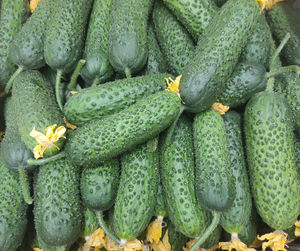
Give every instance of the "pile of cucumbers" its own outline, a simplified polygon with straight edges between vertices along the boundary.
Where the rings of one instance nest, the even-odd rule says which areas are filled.
[[[287,242],[297,241],[300,230],[300,10],[295,1],[253,0],[40,0],[35,9],[30,11],[30,0],[0,0],[0,104],[4,135],[0,144],[0,251],[41,250],[45,251],[142,250],[196,250],[214,248],[244,250],[255,241],[257,235],[271,234],[264,244],[275,250],[282,250]]]

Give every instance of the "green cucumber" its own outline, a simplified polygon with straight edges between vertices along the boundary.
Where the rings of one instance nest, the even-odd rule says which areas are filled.
[[[118,237],[122,240],[131,240],[135,238],[145,230],[152,217],[155,204],[158,180],[158,176],[157,169],[159,165],[158,152],[157,150],[153,151],[149,149],[147,143],[142,145],[137,146],[136,149],[121,156],[121,167],[122,169],[119,188],[114,209],[113,222],[113,228]]]
[[[250,217],[251,210],[252,204],[249,183],[243,147],[242,137],[241,116],[236,112],[230,109],[223,117],[226,130],[227,140],[228,147],[229,151],[232,174],[235,180],[236,194],[233,204],[229,209],[223,212],[221,218],[220,223],[222,227],[226,232],[231,233],[240,233],[243,229],[243,227]]]
[[[27,0],[3,0],[1,6],[0,31],[0,82],[2,89],[6,84],[15,70],[15,65],[11,60],[9,54],[9,47],[11,42],[17,33],[21,28],[23,23],[28,16],[29,12],[29,5]]]
[[[294,1],[289,1],[285,2],[279,3],[273,8],[267,12],[267,19],[273,34],[278,41],[281,41],[288,31],[290,33],[291,37],[287,43],[287,45],[283,48],[282,53],[286,60],[288,64],[293,65],[300,65],[300,30],[299,26],[300,18],[300,9],[295,9],[292,5]]]
[[[171,246],[171,250],[174,251],[182,251],[182,248],[188,240],[188,237],[187,237],[177,230],[174,224],[167,218],[166,219],[168,234],[168,236],[169,242]]]
[[[218,9],[214,2],[209,0],[204,0],[200,1],[194,0],[163,0],[164,3],[172,10],[175,15],[183,24],[189,32],[193,37],[193,39],[197,42],[200,37],[212,19],[215,14],[217,13]]]
[[[77,125],[81,125],[91,120],[105,117],[106,116],[118,112],[135,103],[139,100],[151,94],[166,88],[165,78],[167,78],[171,75],[165,74],[155,74],[153,75],[136,77],[129,79],[122,79],[106,83],[100,86],[95,86],[83,89],[76,94],[71,96],[64,106],[64,113],[68,121]]]
[[[295,144],[295,148],[296,154],[295,153],[296,159],[296,164],[298,168],[299,176],[300,174],[300,140],[298,139],[297,139]]]
[[[215,4],[219,7],[223,7],[221,6],[226,3],[227,0],[214,0]]]
[[[162,217],[164,218],[168,216],[168,212],[166,208],[166,203],[163,191],[163,185],[162,185],[159,172],[158,173],[158,178],[159,176],[157,188],[156,201],[154,209],[154,211],[153,215],[157,217]]]
[[[186,236],[193,238],[198,236],[202,233],[206,226],[206,213],[198,204],[194,188],[195,184],[194,173],[194,162],[193,145],[192,124],[188,118],[182,115],[179,119],[177,123],[170,143],[166,142],[167,132],[164,135],[160,143],[160,169],[164,195],[169,218],[175,226],[177,230]]]
[[[185,28],[177,21],[175,16],[166,8],[162,2],[156,1],[154,5],[153,14],[153,20],[155,28],[155,32],[162,51],[166,59],[169,71],[175,75],[179,75],[187,64],[193,54],[195,48],[194,43],[192,39]]]
[[[87,207],[85,208],[84,209],[84,220],[83,229],[80,235],[80,237],[84,239],[93,233],[99,228],[99,224],[98,223],[97,218],[94,212]]]
[[[283,230],[294,224],[299,214],[300,208],[300,180],[297,171],[295,154],[293,128],[290,109],[281,95],[272,92],[268,90],[255,95],[248,103],[245,111],[244,128],[246,139],[247,161],[249,170],[251,189],[257,211],[263,221],[271,227],[278,230]]]
[[[73,166],[71,162],[65,159],[61,159],[42,166],[40,167],[34,189],[35,193],[34,214],[36,231],[38,236],[47,246],[54,247],[62,247],[70,245],[79,237],[82,225],[82,210],[79,191],[80,171],[77,167]]]
[[[179,88],[181,97],[188,110],[192,112],[200,112],[209,108],[216,100],[224,88],[224,83],[230,76],[233,71],[242,50],[246,43],[252,29],[256,23],[260,13],[260,7],[257,0],[242,0],[238,1],[232,0],[228,0],[214,17],[204,31],[199,40],[194,54],[192,58],[183,70],[182,77]]]
[[[109,22],[110,12],[111,8],[112,0],[95,0],[93,4],[92,11],[90,18],[83,57],[87,61],[81,71],[81,75],[85,81],[88,85],[101,83],[112,77],[114,72],[112,67],[109,62],[108,51]]]
[[[63,116],[57,105],[51,84],[44,79],[40,72],[32,70],[33,71],[25,71],[19,74],[15,79],[13,85],[13,101],[15,105],[17,123],[22,140],[29,149],[33,151],[34,147],[39,144],[35,139],[29,135],[34,128],[41,133],[46,134],[46,128],[55,124],[58,127],[64,125]],[[66,139],[62,137],[54,144],[49,145],[49,146],[44,153],[45,156],[49,156],[57,153],[62,147]]]
[[[126,72],[126,76],[130,76],[143,68],[147,61],[148,50],[147,45],[147,22],[151,9],[153,0],[130,0],[126,1],[120,0],[114,0],[112,4],[109,34],[109,59],[111,64],[116,71],[122,73]]]
[[[1,196],[0,205],[0,251],[9,251],[16,250],[21,244],[26,231],[27,219],[26,213],[27,209],[27,205],[23,199],[23,196],[18,179],[18,175],[16,173],[12,172],[5,167],[1,159],[0,162],[0,198]]]
[[[65,151],[66,157],[70,159],[76,165],[96,165],[101,162],[112,158],[132,149],[137,145],[142,143],[156,136],[170,125],[177,117],[181,109],[181,101],[176,93],[169,91],[160,91],[141,100],[118,113],[113,114],[102,119],[90,121],[69,134],[69,139],[65,146]]]

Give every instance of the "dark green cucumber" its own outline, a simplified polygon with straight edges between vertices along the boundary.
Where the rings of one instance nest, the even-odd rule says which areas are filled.
[[[0,29],[0,83],[3,88],[6,84],[15,70],[15,66],[11,60],[9,54],[9,47],[11,42],[17,33],[21,28],[23,22],[27,19],[29,12],[29,5],[27,0],[3,0],[1,6]]]
[[[152,217],[155,204],[158,180],[158,173],[156,169],[159,167],[158,150],[153,151],[149,150],[147,143],[137,147],[136,149],[121,156],[121,167],[122,169],[119,188],[114,209],[113,222],[113,228],[118,237],[125,240],[132,240],[145,230]]]
[[[92,4],[92,0],[62,0],[57,3],[57,9],[55,10],[47,28],[44,46],[44,55],[46,62],[52,69],[70,73],[75,67],[77,62],[80,58],[83,50],[86,27],[90,9]]]
[[[175,226],[167,217],[166,219],[168,234],[168,236],[169,242],[171,246],[171,250],[174,251],[182,251],[182,248],[188,240],[188,237],[187,237],[177,230]]]
[[[23,195],[20,186],[18,176],[16,173],[12,172],[5,167],[1,159],[0,162],[0,223],[0,251],[9,251],[16,250],[21,244],[26,230],[27,220],[26,212],[27,210],[27,205],[23,199]]]
[[[230,165],[230,158],[224,121],[220,114],[212,108],[204,112],[196,115],[194,121],[193,126],[194,142],[196,166],[195,177],[195,185],[196,193],[199,203],[204,207],[210,210],[217,211],[224,211],[230,208],[233,204],[235,197],[235,183]]]
[[[256,23],[260,12],[260,7],[257,0],[244,0],[238,1],[232,0],[228,0],[214,17],[206,28],[199,40],[194,55],[183,71],[180,86],[180,95],[188,110],[192,112],[200,112],[209,108],[216,100],[224,88],[224,83],[231,75],[238,60],[243,47],[244,47],[252,29]]]
[[[109,34],[109,59],[112,66],[117,72],[124,73],[129,76],[137,72],[143,68],[147,61],[148,50],[147,45],[147,22],[151,9],[153,0],[130,0],[126,1],[120,0],[114,0],[112,4]]]
[[[230,167],[232,170],[232,174],[235,180],[236,194],[233,204],[229,209],[223,212],[221,217],[220,224],[224,230],[230,233],[240,233],[243,229],[245,223],[249,220],[252,206],[248,175],[247,173],[245,157],[243,147],[242,137],[241,116],[236,112],[230,109],[223,117],[226,129],[227,141],[230,159]]]
[[[40,167],[34,189],[35,189],[35,198],[34,209],[35,227],[39,238],[48,246],[59,247],[71,245],[80,235],[82,224],[82,210],[79,191],[80,171],[77,167],[73,166],[71,162],[65,159],[61,159],[50,163]]]
[[[206,226],[206,212],[198,204],[194,188],[195,184],[194,173],[194,162],[193,145],[192,124],[187,117],[182,115],[177,122],[170,144],[167,144],[166,139],[167,131],[160,144],[160,169],[164,195],[169,218],[175,226],[177,230],[186,236],[193,238],[198,236],[202,233]]]
[[[89,24],[83,57],[87,61],[81,71],[81,75],[85,81],[90,85],[94,82],[95,84],[99,83],[104,82],[112,76],[114,72],[112,67],[109,62],[108,51],[109,22],[112,0],[95,0],[92,8],[92,12],[90,17]]]
[[[155,74],[155,75],[135,77],[136,78],[118,80],[107,83],[104,85],[86,88],[76,94],[71,96],[64,107],[64,113],[69,122],[79,125],[91,120],[104,117],[111,114],[118,112],[127,107],[135,103],[139,100],[151,94],[166,88],[165,78],[169,78],[170,74]]]
[[[96,165],[100,162],[110,159],[132,149],[137,145],[142,143],[156,136],[170,125],[177,117],[181,109],[181,100],[174,92],[166,91],[161,91],[145,98],[118,113],[113,114],[100,120],[95,120],[88,122],[74,131],[70,133],[69,139],[65,146],[65,155],[76,165]]]
[[[196,43],[206,28],[213,17],[217,12],[218,9],[214,2],[210,0],[196,1],[198,0],[163,0],[164,3],[172,10],[175,15],[183,24],[189,32],[193,37]]]
[[[278,41],[281,41],[288,31],[291,36],[285,47],[283,48],[282,52],[288,64],[294,65],[295,64],[300,65],[300,29],[299,25],[300,19],[300,10],[293,8],[292,3],[295,1],[288,1],[277,4],[274,8],[267,12],[267,19],[273,34]]]
[[[157,188],[156,201],[154,209],[154,211],[153,215],[157,217],[161,216],[161,217],[165,218],[168,214],[168,212],[166,208],[166,203],[163,191],[163,186],[161,182],[160,175],[159,171],[158,174],[158,178],[159,176]]]
[[[194,43],[192,39],[185,28],[177,21],[175,16],[167,9],[161,1],[156,1],[154,5],[153,14],[153,20],[155,28],[155,32],[162,51],[166,59],[168,67],[168,71],[176,75],[180,75],[182,71],[190,59],[193,54],[195,48]]]
[[[166,73],[167,71],[167,64],[166,60],[163,55],[158,44],[154,30],[154,26],[152,22],[148,25],[148,58],[145,71],[145,75],[149,75],[159,73]]]
[[[224,105],[232,107],[236,107],[244,104],[255,94],[259,92],[265,90],[267,81],[266,75],[266,71],[264,66],[258,63],[245,62],[237,64],[233,72],[230,77],[225,83],[225,88],[218,98],[219,101]]]
[[[244,128],[246,140],[247,159],[250,177],[251,189],[257,211],[263,221],[271,227],[278,230],[283,230],[294,224],[299,214],[300,208],[300,180],[297,172],[295,154],[293,128],[290,110],[282,96],[268,91],[264,91],[254,96],[248,103],[246,107],[245,114]]]
[[[13,84],[13,101],[15,105],[16,115],[16,121],[18,125],[21,138],[28,148],[33,151],[34,147],[39,144],[34,138],[30,136],[30,133],[34,128],[41,133],[46,134],[46,128],[55,124],[59,127],[64,124],[63,120],[63,116],[57,105],[51,84],[44,79],[40,72],[36,71],[24,71],[17,76]],[[65,141],[65,138],[60,138],[54,145],[52,144],[44,153],[44,155],[52,155],[58,152],[62,147]]]

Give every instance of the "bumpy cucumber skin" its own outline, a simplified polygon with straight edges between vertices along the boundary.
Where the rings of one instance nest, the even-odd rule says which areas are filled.
[[[19,181],[18,174],[12,172],[5,167],[1,159],[0,162],[0,198],[1,196],[0,205],[0,251],[7,251],[16,250],[18,246],[20,246],[24,236],[26,230],[27,220],[26,212],[27,210],[27,205],[23,199],[23,195],[20,186]]]
[[[261,91],[265,90],[266,86],[267,80],[265,76],[266,72],[265,68],[261,64],[248,62],[239,63],[235,68],[232,74],[229,79],[225,83],[225,88],[223,92],[219,96],[218,100],[224,105],[230,106],[231,108],[239,106],[244,104],[255,94]]]
[[[119,162],[116,158],[111,160],[107,161],[100,165],[91,167],[85,167],[82,172],[81,177],[80,186],[81,192],[81,196],[84,203],[89,209],[104,211],[109,209],[113,204],[117,193],[119,182]]]
[[[135,238],[144,231],[151,219],[156,201],[156,196],[158,181],[158,173],[156,169],[159,167],[158,151],[157,150],[153,152],[148,150],[147,143],[139,146],[134,150],[121,156],[121,164],[122,170],[118,192],[114,209],[113,222],[113,228],[118,237],[122,239],[130,240]]]
[[[298,168],[298,172],[300,176],[300,140],[298,140],[300,139],[296,140],[295,147],[296,155],[295,153],[296,159],[296,164]]]
[[[95,0],[93,5],[92,12],[90,17],[88,30],[85,44],[85,48],[83,58],[86,62],[81,71],[81,75],[86,82],[91,85],[94,79],[98,78],[100,82],[104,82],[112,76],[114,72],[112,67],[109,62],[108,51],[108,44],[109,20],[112,0]]]
[[[291,3],[286,2],[282,3],[278,3],[271,9],[267,13],[267,19],[273,34],[279,42],[283,39],[287,32],[289,32],[291,36],[286,45],[283,49],[282,53],[287,61],[288,64],[293,65],[295,64],[300,65],[300,31],[299,24],[300,20],[299,16],[300,12],[299,10],[293,10]]]
[[[193,37],[196,42],[197,42],[203,32],[208,25],[212,18],[217,12],[218,9],[214,2],[210,0],[204,0],[200,1],[196,0],[163,0],[164,3],[172,10],[175,15],[183,24],[189,32]]]
[[[220,223],[224,230],[230,233],[237,233],[241,232],[245,224],[248,220],[250,216],[252,205],[249,183],[243,147],[242,137],[241,116],[236,112],[230,109],[223,117],[225,125],[227,138],[227,142],[229,151],[232,174],[235,180],[236,194],[233,204],[230,208],[222,213]]]
[[[13,101],[10,96],[6,101],[5,108],[5,115],[6,127],[5,134],[1,142],[1,146],[0,151],[1,158],[6,167],[16,172],[19,171],[20,167],[28,169],[34,168],[27,165],[27,160],[33,157],[32,153],[26,146],[22,141],[20,136],[18,127],[15,120],[16,113]]]
[[[166,58],[169,72],[178,75],[182,73],[182,71],[192,56],[195,48],[194,43],[192,39],[185,28],[181,25],[173,14],[166,8],[162,2],[156,1],[154,5],[153,14],[153,20],[155,27],[155,32],[162,51]]]
[[[292,128],[292,120],[290,117],[290,111],[283,97],[274,93],[262,92],[253,97],[246,105],[244,126],[246,141],[247,159],[250,177],[251,189],[257,211],[262,218],[263,221],[271,227],[278,230],[283,230],[287,228],[295,222],[299,214],[300,206],[300,179],[296,167],[294,143],[295,141]]]
[[[109,34],[109,59],[111,64],[115,70],[123,74],[126,68],[128,68],[132,75],[143,68],[146,63],[148,54],[147,41],[147,25],[148,17],[150,13],[153,1],[154,0],[129,0],[125,1],[121,0],[114,0],[112,4]]]
[[[178,231],[173,223],[167,218],[165,220],[167,224],[167,226],[169,242],[171,246],[171,250],[174,251],[181,251],[184,244],[188,241],[188,237],[187,237]]]
[[[23,66],[27,69],[39,69],[45,65],[44,52],[44,42],[46,31],[47,24],[50,17],[53,6],[52,0],[41,0],[36,8],[32,14],[23,26],[19,33],[17,33],[10,46],[10,57],[13,63],[19,66]]]
[[[34,138],[29,135],[34,126],[38,132],[46,133],[45,129],[49,126],[57,124],[57,127],[64,125],[63,116],[56,102],[55,96],[51,84],[47,82],[39,72],[31,70],[33,71],[25,71],[19,74],[14,81],[13,86],[13,101],[15,105],[16,117],[21,138],[27,147],[31,150],[33,150],[35,146],[39,144]],[[54,144],[58,147],[53,146],[48,148],[44,153],[45,157],[57,153],[62,147],[65,141],[65,138],[61,138]]]
[[[21,28],[22,24],[26,19],[29,13],[29,5],[27,0],[4,0],[1,7],[0,30],[0,83],[3,88],[15,70],[15,66],[11,60],[9,56],[9,48],[10,44],[14,37]]]
[[[165,78],[169,78],[170,74],[156,74],[149,76],[143,76],[127,79],[123,79],[109,82],[104,85],[93,87],[83,89],[78,93],[70,97],[64,107],[64,113],[69,122],[79,125],[84,123],[93,119],[102,118],[108,115],[118,112],[127,107],[135,103],[139,100],[151,94],[166,88]]]
[[[158,178],[159,176],[158,182],[156,198],[156,201],[154,209],[154,213],[153,215],[158,217],[159,216],[166,217],[168,214],[166,207],[165,197],[164,196],[163,189],[163,185],[162,185],[160,177],[160,173],[158,171]]]
[[[211,108],[204,112],[196,115],[194,119],[193,126],[194,144],[196,165],[195,178],[195,183],[196,195],[200,204],[207,209],[217,211],[225,211],[231,207],[235,198],[235,184],[230,165],[230,160],[229,151],[227,145],[227,141],[224,121],[219,113]]]
[[[181,106],[181,101],[175,93],[167,91],[161,91],[145,98],[125,109],[100,120],[94,120],[89,122],[70,133],[69,138],[65,146],[65,152],[67,157],[76,165],[97,165],[99,162],[107,160],[134,148],[138,144],[140,144],[156,136],[173,122],[180,110]]]
[[[163,55],[158,44],[154,30],[154,26],[152,22],[151,22],[148,27],[148,58],[146,67],[145,71],[145,75],[148,75],[160,73],[166,73],[167,71],[167,64],[166,60]]]
[[[47,64],[54,70],[61,70],[64,72],[71,72],[75,67],[77,62],[80,58],[83,50],[86,26],[88,20],[89,12],[92,4],[92,0],[62,0],[57,4],[57,8],[54,12],[47,29],[44,47],[44,56]]]
[[[93,211],[86,207],[85,209],[84,207],[84,224],[83,229],[80,235],[80,237],[84,238],[90,235],[99,228],[98,223],[97,217]]]
[[[206,211],[200,207],[197,201],[194,188],[195,184],[194,172],[195,163],[194,165],[193,142],[192,124],[187,117],[181,116],[178,121],[172,137],[172,142],[168,145],[165,141],[165,136],[162,140],[160,150],[160,168],[164,194],[168,214],[170,219],[176,227],[177,230],[186,236],[193,238],[199,236],[206,227]]]
[[[253,28],[251,34],[248,39],[246,45],[243,49],[240,59],[241,62],[251,62],[258,63],[262,64],[265,68],[268,68],[269,64],[269,60],[271,55],[270,36],[272,36],[264,14],[261,14],[258,19],[256,24]]]
[[[53,246],[64,246],[72,244],[78,237],[81,231],[82,221],[82,210],[79,189],[80,176],[78,167],[73,166],[71,162],[65,159],[61,159],[40,167],[35,186],[35,198],[34,211],[35,225],[38,236],[44,241],[46,245]]]
[[[224,88],[224,83],[230,76],[233,71],[252,28],[256,22],[260,12],[257,0],[240,0],[242,1],[228,0],[225,4],[214,17],[203,33],[199,40],[194,54],[192,58],[186,66],[182,74],[182,78],[180,84],[180,95],[188,110],[192,112],[200,112],[209,108],[214,102]]]

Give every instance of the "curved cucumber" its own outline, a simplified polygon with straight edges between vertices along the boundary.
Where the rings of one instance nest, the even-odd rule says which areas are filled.
[[[112,76],[114,72],[112,67],[109,62],[108,51],[109,20],[111,8],[112,0],[95,0],[93,4],[91,16],[90,17],[88,30],[85,44],[85,48],[83,58],[86,62],[81,71],[81,75],[85,81],[90,85],[95,81],[96,85],[98,83],[104,82]]]
[[[118,112],[135,103],[139,100],[151,94],[166,88],[165,78],[169,78],[170,74],[155,74],[155,75],[136,77],[134,78],[117,80],[112,82],[105,83],[105,85],[97,86],[83,89],[78,93],[70,97],[64,107],[64,113],[69,122],[79,125],[91,120],[104,117],[111,114]]]
[[[255,25],[260,12],[259,5],[257,0],[242,0],[238,1],[232,0],[228,0],[222,7],[218,13],[211,21],[203,33],[198,42],[194,55],[183,71],[180,86],[180,95],[188,110],[192,112],[200,112],[209,108],[216,100],[224,88],[224,83],[231,75],[238,60],[243,47],[244,47],[252,29]]]
[[[264,91],[254,96],[248,103],[246,107],[245,114],[244,128],[246,139],[247,160],[250,174],[251,189],[257,211],[264,221],[271,227],[278,230],[283,230],[294,224],[299,214],[300,206],[300,180],[297,172],[294,146],[295,142],[290,114],[290,110],[282,96],[269,92]]]
[[[76,165],[96,165],[101,162],[112,158],[132,149],[137,145],[142,143],[156,136],[170,125],[175,120],[179,113],[181,108],[181,100],[174,92],[166,91],[161,91],[145,98],[118,113],[113,114],[100,120],[94,120],[87,123],[70,133],[69,139],[65,146],[65,155]]]
[[[200,207],[197,201],[194,188],[195,184],[194,173],[194,160],[193,147],[192,124],[188,119],[188,118],[182,115],[177,122],[170,144],[167,144],[165,134],[160,145],[160,167],[164,195],[169,218],[175,226],[177,230],[186,236],[193,238],[198,236],[202,233],[206,226],[206,211]]]

